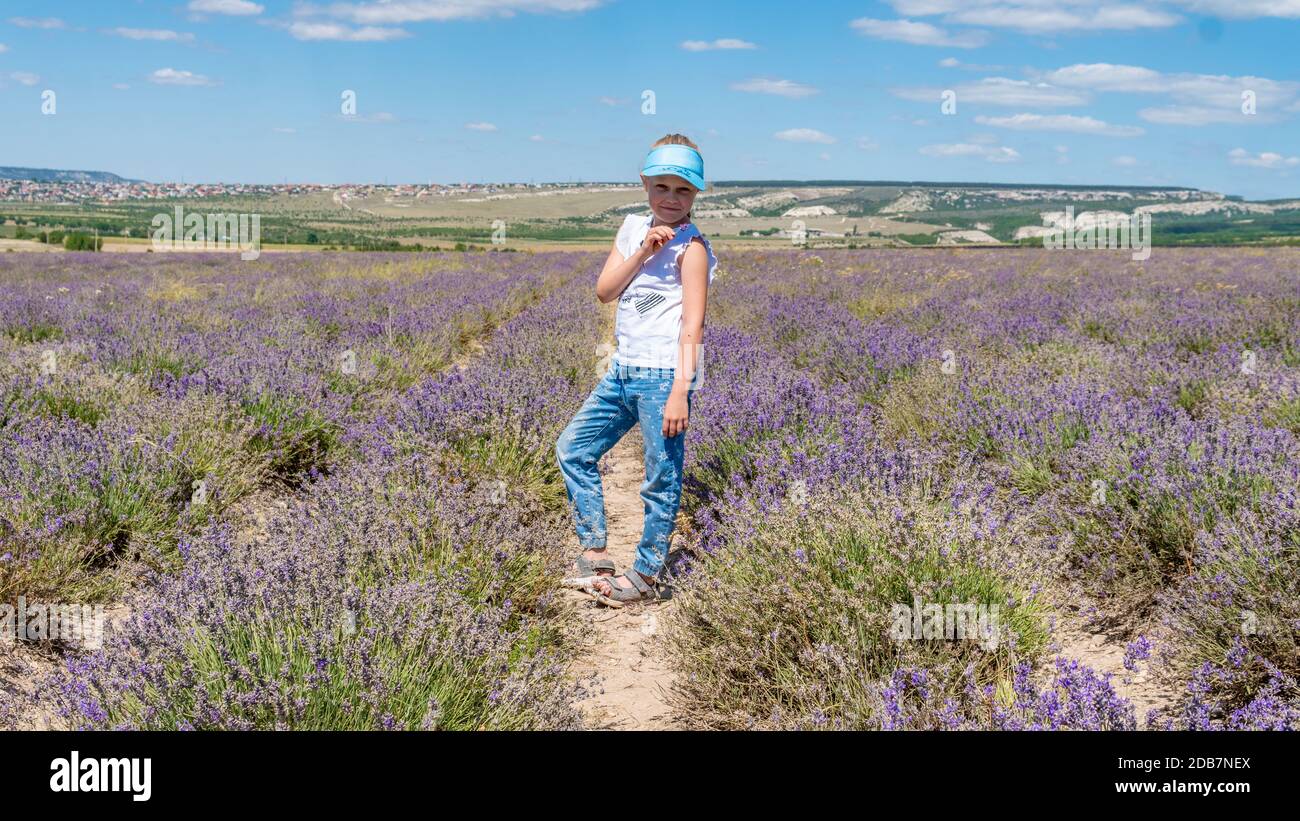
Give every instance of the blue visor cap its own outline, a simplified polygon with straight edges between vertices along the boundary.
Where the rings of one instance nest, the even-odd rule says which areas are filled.
[[[647,156],[641,172],[648,177],[659,175],[675,175],[684,179],[699,191],[706,190],[703,161],[699,152],[685,145],[669,144],[654,148]]]

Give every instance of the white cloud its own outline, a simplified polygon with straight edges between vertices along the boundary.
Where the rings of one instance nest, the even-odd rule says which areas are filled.
[[[60,18],[38,18],[15,17],[9,18],[9,22],[14,25],[23,28],[47,29],[48,30],[65,28],[65,24]]]
[[[295,134],[297,129],[289,127],[273,127],[272,130],[273,132],[283,134]]]
[[[1275,80],[1247,75],[1237,76],[1179,73],[1167,74],[1138,66],[1099,63],[1068,66],[1046,74],[1046,81],[1057,85],[1100,92],[1155,94],[1169,96],[1171,105],[1142,109],[1138,115],[1150,122],[1172,125],[1204,125],[1212,123],[1250,124],[1276,120],[1276,111],[1289,109],[1300,96],[1300,82]],[[1256,113],[1248,116],[1242,112],[1243,96],[1248,92],[1254,97]]]
[[[856,144],[859,149],[869,151],[879,149],[879,143],[866,137],[861,137],[856,140]]]
[[[1300,18],[1300,0],[1170,0],[1195,12],[1223,17],[1237,18],[1275,17],[1290,18]]]
[[[938,66],[945,68],[956,68],[964,71],[989,73],[1006,71],[1008,67],[1000,65],[993,65],[970,63],[965,63],[953,57],[949,57],[939,61]]]
[[[340,119],[350,123],[394,123],[398,122],[398,118],[390,112],[381,111],[371,115],[359,115],[355,114],[345,115],[335,115]]]
[[[20,71],[9,74],[10,78],[19,83],[26,86],[35,86],[40,80],[39,75],[29,72]]]
[[[617,106],[625,104],[627,101],[626,99],[610,97],[611,96],[603,96],[598,98],[598,102],[608,106]]]
[[[176,70],[169,67],[154,71],[148,78],[151,83],[166,85],[195,86],[210,86],[218,84],[204,75],[198,74],[183,70]]]
[[[4,53],[8,51],[8,48],[6,44],[0,43],[0,53]]]
[[[950,89],[956,94],[956,102],[958,106],[965,104],[983,104],[1013,107],[1056,107],[1085,105],[1091,100],[1090,95],[1086,91],[1060,88],[1047,83],[1017,80],[999,77],[983,78],[980,82],[959,84]],[[935,87],[904,87],[890,90],[894,95],[909,100],[939,103],[945,90]]]
[[[690,51],[723,50],[746,49],[757,49],[755,44],[744,40],[724,38],[715,40],[711,42],[707,41],[693,40],[684,41],[680,46],[684,49]]]
[[[189,11],[201,14],[206,13],[240,16],[249,16],[261,14],[264,9],[262,5],[244,0],[190,0],[187,7]]]
[[[1240,108],[1243,91],[1253,91],[1260,107],[1290,101],[1300,92],[1300,82],[1275,80],[1248,75],[1236,76],[1183,73],[1166,74],[1143,67],[1100,63],[1096,64],[1078,64],[1053,71],[1046,76],[1046,81],[1057,85],[1101,91],[1169,94],[1176,102]]]
[[[1183,19],[1177,14],[1143,5],[1103,0],[891,0],[890,4],[898,14],[918,16],[942,16],[943,23],[987,26],[997,28],[1006,28],[1029,34],[1053,34],[1097,30],[1133,30],[1170,27]]]
[[[116,90],[128,90],[130,87],[130,85],[125,83],[115,83],[111,86]]]
[[[1042,6],[1032,3],[1012,3],[987,6],[976,5],[946,16],[945,21],[950,22],[1008,28],[1028,34],[1053,34],[1081,30],[1128,30],[1171,27],[1182,20],[1178,15],[1137,6],[1102,6],[1095,9],[1069,10],[1062,5]]]
[[[465,124],[465,128],[472,130],[488,132],[497,131],[497,126],[491,123],[485,122],[471,122]]]
[[[731,84],[730,89],[735,90],[756,93],[762,93],[793,98],[805,97],[820,93],[820,91],[814,87],[782,79],[754,78],[743,82]]]
[[[1077,64],[1058,69],[1046,75],[1048,82],[1064,86],[1100,91],[1146,92],[1168,91],[1169,83],[1160,72],[1136,66],[1097,63],[1093,64]]]
[[[1019,153],[1013,149],[1005,146],[995,146],[973,143],[959,143],[957,144],[939,144],[922,146],[919,150],[921,154],[934,157],[974,157],[981,158],[989,162],[1002,163],[1013,162],[1020,159]]]
[[[827,144],[832,144],[836,142],[835,138],[815,129],[805,128],[795,128],[778,132],[773,136],[779,140],[791,142],[803,142]]]
[[[1254,155],[1242,148],[1236,148],[1229,152],[1229,159],[1232,164],[1271,169],[1300,166],[1300,157],[1293,156],[1289,157],[1273,152],[1264,152]]]
[[[302,4],[295,8],[294,15],[305,16],[324,14],[360,25],[391,25],[408,23],[494,17],[512,17],[518,12],[540,13],[557,12],[582,12],[601,6],[604,0],[403,0],[396,2],[381,1],[356,3],[336,2],[324,7]]]
[[[303,41],[383,42],[408,37],[409,33],[399,28],[391,28],[367,26],[353,29],[339,23],[296,21],[288,25],[289,34],[296,39]]]
[[[907,19],[889,20],[882,20],[870,18],[857,18],[849,25],[863,35],[879,39],[903,42],[915,45],[923,45],[962,48],[975,48],[985,45],[988,41],[988,35],[981,31],[966,31],[951,35],[945,30],[924,22],[915,22]]]
[[[1138,116],[1149,122],[1162,125],[1200,126],[1212,124],[1247,124],[1265,122],[1269,119],[1244,115],[1239,108],[1209,108],[1202,106],[1189,106],[1172,105],[1161,107],[1152,107],[1139,109]]]
[[[1137,137],[1146,132],[1141,127],[1115,125],[1087,116],[1063,115],[1044,115],[1029,113],[1022,113],[1006,117],[997,117],[977,116],[974,121],[980,124],[1016,130],[1035,131],[1054,131],[1117,137]]]
[[[1119,167],[1133,167],[1139,164],[1136,158],[1128,155],[1121,155],[1113,158],[1112,164]]]
[[[182,33],[170,30],[160,29],[140,29],[120,27],[106,31],[110,34],[134,40],[190,42],[194,40],[194,35],[190,33]]]
[[[538,134],[534,134],[529,137],[529,140],[533,142],[542,142],[546,140],[542,135]]]

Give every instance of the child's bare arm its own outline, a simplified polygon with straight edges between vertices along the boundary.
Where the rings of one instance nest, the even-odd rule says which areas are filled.
[[[641,266],[644,259],[638,259],[637,255],[625,260],[616,245],[610,253],[597,280],[596,289],[598,299],[603,303],[607,303],[619,296]]]
[[[655,226],[648,231],[645,239],[630,258],[624,259],[615,242],[596,284],[597,297],[604,304],[618,298],[640,269],[645,260],[654,255],[674,234],[674,230],[666,226]]]
[[[688,246],[681,260],[682,296],[682,315],[679,339],[679,363],[673,390],[686,390],[690,384],[698,364],[698,359],[703,333],[707,303],[708,283],[708,258],[703,243],[696,237]]]

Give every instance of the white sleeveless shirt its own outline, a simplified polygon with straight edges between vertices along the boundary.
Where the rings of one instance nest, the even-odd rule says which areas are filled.
[[[614,357],[616,363],[640,367],[675,368],[680,358],[679,339],[682,315],[681,257],[695,236],[701,237],[708,259],[708,283],[712,283],[718,263],[707,240],[692,222],[678,226],[676,235],[645,261],[618,299],[615,331],[617,347]],[[645,240],[654,215],[627,215],[614,243],[626,261]]]

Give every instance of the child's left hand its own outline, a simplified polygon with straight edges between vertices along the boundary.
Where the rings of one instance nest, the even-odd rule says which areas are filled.
[[[689,409],[687,397],[684,391],[673,390],[670,394],[666,402],[664,413],[664,422],[662,431],[664,438],[670,438],[685,431],[687,427],[688,413]]]

